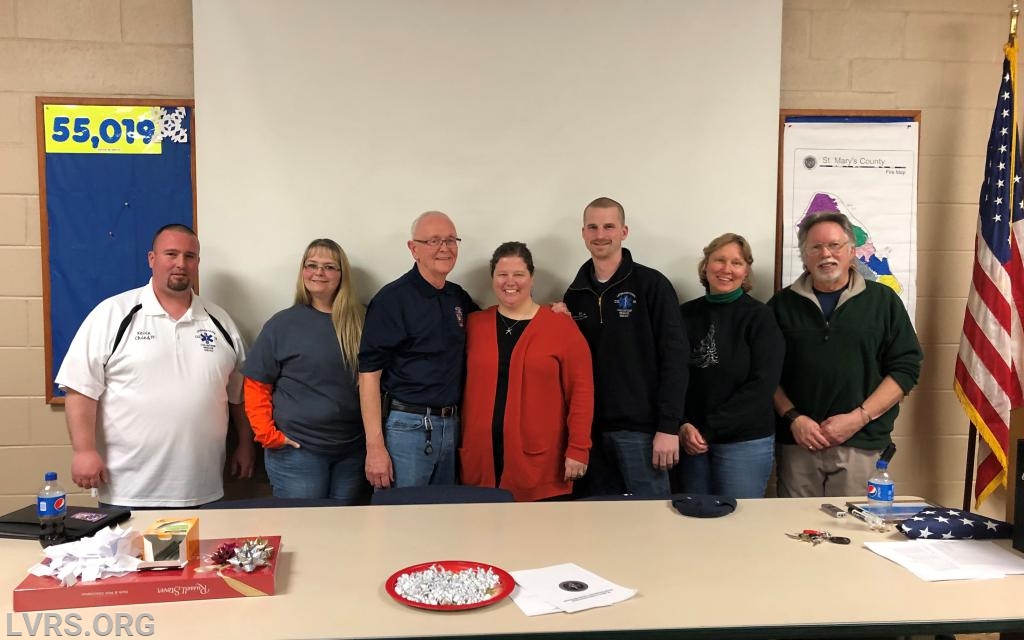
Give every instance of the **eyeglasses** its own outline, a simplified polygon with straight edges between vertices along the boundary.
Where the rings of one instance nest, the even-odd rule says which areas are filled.
[[[440,238],[434,237],[426,240],[413,239],[414,242],[428,246],[432,248],[439,248],[442,244],[450,249],[456,249],[459,245],[462,239],[457,237]]]
[[[832,242],[825,244],[817,244],[807,247],[806,252],[811,255],[822,255],[827,248],[830,254],[836,254],[847,246],[850,242]]]
[[[313,273],[321,271],[326,275],[334,275],[340,273],[340,268],[333,264],[320,264],[312,262],[308,262],[303,265],[303,270]]]

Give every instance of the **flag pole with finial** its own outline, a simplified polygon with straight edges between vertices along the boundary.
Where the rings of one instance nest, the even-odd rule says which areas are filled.
[[[1015,1],[1011,3],[1009,41],[1015,45],[1017,29],[1017,22],[1019,14],[1019,9],[1018,2]]]
[[[962,339],[954,386],[962,405],[970,418],[966,457],[963,508],[969,511],[973,496],[978,506],[1000,485],[1007,486],[1008,454],[992,428],[1006,429],[1009,442],[1012,410],[1016,408],[1009,397],[1000,398],[1010,404],[1010,410],[1004,415],[993,415],[994,423],[990,426],[979,412],[977,405],[980,400],[989,405],[989,400],[979,397],[969,398],[963,388],[964,381],[974,383],[973,374],[962,362],[966,341],[969,346],[966,330]],[[1010,95],[1002,94],[1000,98],[1011,102],[1011,109],[1003,109],[1002,117],[1013,116],[1010,125],[1001,131],[1003,135],[1009,134],[1009,178],[1005,187],[1007,199],[1006,221],[1008,228],[1007,245],[1015,243],[1014,226],[1019,208],[1024,208],[1024,201],[1018,207],[1015,200],[1017,176],[1016,162],[1018,143],[1017,31],[1020,4],[1015,0],[1011,4],[1008,40],[1004,45],[1005,76],[1001,78],[1002,83],[1009,84]],[[1011,346],[1008,353],[997,353],[997,358],[1009,364],[1015,379],[1018,372],[1014,368],[1018,357],[1015,347]],[[975,467],[979,436],[989,445],[991,453],[981,464]],[[994,147],[1004,154],[1007,147],[995,147],[999,142],[990,136],[986,172],[994,165],[991,157]],[[981,234],[985,225],[984,220],[979,223],[975,258],[976,262],[984,240]],[[972,321],[970,307],[972,298],[978,295],[972,283],[965,320],[965,328]],[[1013,261],[1015,266],[1007,275],[1011,278],[1020,278],[1019,255]],[[1001,385],[999,381],[983,372],[980,377],[990,384]],[[1010,299],[1010,303],[1018,308],[1018,315],[1024,319],[1024,313],[1019,300]],[[1020,380],[1006,381],[1012,387],[1016,387],[1019,395]],[[997,210],[991,220],[998,222],[1001,216]],[[993,468],[993,459],[1001,469],[997,474]],[[992,136],[998,131],[994,118]],[[979,201],[983,219],[985,214],[984,205]],[[992,202],[994,206],[1001,202],[997,196]],[[998,97],[996,116],[1000,115]],[[973,353],[973,347],[968,347],[967,353]],[[985,185],[989,184],[990,178],[986,176]],[[986,467],[982,482],[982,467]],[[1004,187],[1001,179],[998,186]],[[1000,264],[1000,269],[1005,269],[1005,265]]]
[[[1011,79],[1014,121],[1011,128],[1010,165],[1010,176],[1016,176],[1015,158],[1018,141],[1017,131],[1018,105],[1019,107],[1018,97],[1019,91],[1017,81],[1017,28],[1019,13],[1018,1],[1014,0],[1011,4],[1009,33],[1007,43],[1004,47],[1004,51],[1010,63],[1009,68]],[[1011,178],[1009,185],[1010,218],[1012,224],[1013,206],[1015,193],[1015,181]],[[1011,242],[1013,232],[1011,223],[1010,228],[1010,236]]]

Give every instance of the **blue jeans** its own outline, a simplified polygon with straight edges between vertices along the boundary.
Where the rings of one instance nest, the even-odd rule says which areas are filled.
[[[303,448],[295,448],[287,445],[280,448],[265,450],[265,467],[273,489],[273,495],[278,498],[330,498],[350,505],[364,503],[369,493],[369,486],[364,473],[365,454],[331,455],[316,453]]]
[[[385,445],[391,458],[395,479],[393,486],[400,487],[434,485],[455,485],[455,444],[458,440],[459,420],[457,416],[444,418],[436,415],[425,415],[392,410],[384,425]]]
[[[768,480],[772,470],[774,446],[774,435],[749,441],[724,444],[709,444],[707,453],[694,456],[682,452],[678,473],[682,491],[687,493],[719,495],[735,498],[764,498]]]
[[[667,497],[671,494],[668,472],[656,469],[653,465],[653,434],[623,430],[603,432],[601,436],[603,455],[592,456],[592,461],[586,475],[590,476],[589,491],[591,495],[610,495],[626,493],[649,497]]]

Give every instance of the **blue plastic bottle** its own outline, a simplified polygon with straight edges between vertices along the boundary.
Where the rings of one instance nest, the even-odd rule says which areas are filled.
[[[888,472],[888,466],[896,451],[895,445],[891,442],[882,453],[876,463],[876,470],[867,482],[867,491],[868,511],[886,519],[891,515],[894,498],[894,483]]]
[[[66,508],[66,494],[62,487],[57,483],[57,473],[51,471],[45,473],[44,482],[37,496],[37,514],[40,524],[40,544],[45,547],[66,542],[65,526]]]
[[[894,497],[894,483],[888,472],[888,460],[879,459],[876,464],[876,470],[867,482],[867,494],[868,508],[870,512],[885,518],[891,514]]]

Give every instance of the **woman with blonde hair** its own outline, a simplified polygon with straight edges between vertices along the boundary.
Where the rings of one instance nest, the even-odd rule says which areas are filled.
[[[265,447],[265,463],[275,498],[330,498],[349,504],[361,503],[369,495],[364,473],[365,443],[356,384],[358,353],[366,310],[358,301],[349,262],[342,248],[331,239],[316,239],[309,244],[300,263],[293,306],[277,313],[265,324],[245,361],[245,406],[256,440]]]
[[[683,492],[723,495],[735,498],[759,498],[764,496],[773,461],[775,422],[773,395],[779,381],[785,350],[784,339],[769,307],[746,294],[751,288],[752,251],[746,239],[735,233],[726,233],[714,239],[705,248],[696,272],[707,293],[680,306],[691,348],[684,423],[679,431],[683,451],[677,473]]]

